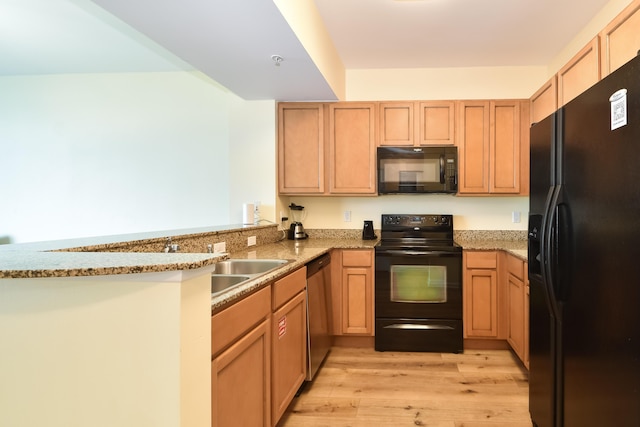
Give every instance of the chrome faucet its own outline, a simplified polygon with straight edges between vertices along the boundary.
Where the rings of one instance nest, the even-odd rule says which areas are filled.
[[[167,253],[174,253],[178,251],[179,250],[179,246],[180,245],[171,243],[171,237],[167,237],[166,240],[166,242],[164,248],[164,252]]]

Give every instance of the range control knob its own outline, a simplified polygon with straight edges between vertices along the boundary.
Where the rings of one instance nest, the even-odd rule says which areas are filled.
[[[444,216],[441,217],[441,222],[445,224],[449,223],[448,222],[448,218]]]

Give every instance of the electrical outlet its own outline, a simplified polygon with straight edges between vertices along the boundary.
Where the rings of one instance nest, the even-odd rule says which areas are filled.
[[[520,223],[521,221],[521,213],[517,211],[513,211],[512,214],[512,222],[515,223]]]
[[[214,243],[213,248],[214,252],[226,252],[226,242],[225,242]]]
[[[344,222],[351,222],[351,211],[344,211]]]
[[[249,238],[248,236],[247,242],[248,246],[251,246],[256,245],[256,236],[250,236]]]

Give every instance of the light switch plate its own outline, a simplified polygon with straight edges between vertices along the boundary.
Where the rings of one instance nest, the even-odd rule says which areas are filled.
[[[251,246],[256,245],[256,236],[249,236],[247,242],[248,246]]]
[[[216,252],[226,252],[226,242],[218,242],[220,243],[215,243],[213,246],[213,251]]]
[[[512,214],[512,222],[515,223],[520,223],[521,221],[521,213],[517,211],[513,211]]]

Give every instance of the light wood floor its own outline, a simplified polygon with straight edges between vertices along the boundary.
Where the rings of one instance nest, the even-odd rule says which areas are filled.
[[[313,382],[294,400],[277,427],[310,426],[350,427],[375,426],[485,427],[491,426],[530,427],[531,423],[528,411],[528,391],[527,372],[508,350],[473,350],[460,354],[376,352],[372,349],[340,348],[334,347]]]

